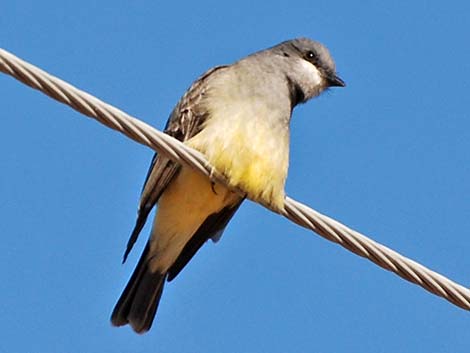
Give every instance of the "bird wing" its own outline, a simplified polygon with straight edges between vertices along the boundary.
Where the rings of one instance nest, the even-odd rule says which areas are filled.
[[[206,241],[211,238],[215,241],[219,240],[223,231],[234,214],[245,198],[240,198],[240,200],[234,204],[223,208],[220,212],[214,213],[208,216],[206,219],[186,244],[178,257],[168,271],[167,281],[173,280],[187,264]]]
[[[184,95],[174,109],[165,127],[164,132],[181,141],[186,141],[198,133],[201,129],[203,123],[207,117],[207,112],[198,109],[198,104],[207,89],[207,84],[209,77],[218,71],[228,66],[218,66],[209,70],[196,80]],[[125,262],[130,252],[147,220],[149,214],[168,185],[179,172],[180,165],[165,156],[156,152],[153,158],[143,186],[135,225],[128,241],[123,260]]]

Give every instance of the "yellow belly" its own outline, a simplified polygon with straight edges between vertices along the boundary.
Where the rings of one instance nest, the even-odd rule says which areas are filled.
[[[244,113],[239,111],[226,119],[211,120],[199,134],[187,141],[188,145],[202,152],[216,169],[227,177],[231,185],[237,187],[246,192],[250,199],[266,203],[279,210],[283,209],[285,194],[284,189],[288,167],[289,138],[287,126],[270,126],[268,122],[261,119],[246,120]]]
[[[209,215],[218,212],[228,205],[235,203],[241,198],[220,184],[212,185],[208,177],[187,167],[182,167],[179,173],[166,189],[159,200],[150,243],[150,253],[152,257],[150,263],[154,270],[166,271],[174,262],[188,241]]]

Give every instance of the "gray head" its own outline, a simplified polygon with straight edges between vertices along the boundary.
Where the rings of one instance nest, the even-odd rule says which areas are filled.
[[[265,53],[274,54],[277,56],[276,64],[281,65],[288,82],[294,105],[298,103],[302,103],[313,97],[317,96],[330,87],[345,87],[344,81],[337,76],[336,71],[335,64],[327,48],[320,43],[306,38],[299,38],[283,42],[263,52]]]

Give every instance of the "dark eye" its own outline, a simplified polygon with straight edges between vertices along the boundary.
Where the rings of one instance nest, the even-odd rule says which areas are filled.
[[[308,51],[306,54],[306,58],[311,61],[316,59],[317,56],[316,55],[313,51]]]

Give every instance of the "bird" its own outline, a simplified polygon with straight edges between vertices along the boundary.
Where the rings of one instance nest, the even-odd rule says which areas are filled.
[[[337,75],[334,61],[328,49],[322,43],[306,38],[295,38],[254,53],[229,65],[217,66],[207,71],[194,82],[178,102],[169,117],[164,132],[202,153],[213,167],[227,178],[229,187],[213,181],[208,177],[161,154],[155,153],[142,189],[135,226],[131,234],[123,259],[124,263],[147,220],[149,214],[156,205],[156,212],[150,236],[137,265],[115,306],[111,316],[111,325],[120,326],[129,324],[134,331],[140,334],[147,332],[151,328],[160,300],[165,282],[171,282],[188,263],[205,242],[210,239],[217,242],[231,219],[246,197],[269,206],[274,210],[283,210],[285,195],[284,189],[288,171],[290,121],[294,107],[315,97],[332,87],[344,87],[346,83]],[[233,192],[234,188],[242,190],[244,194]]]

